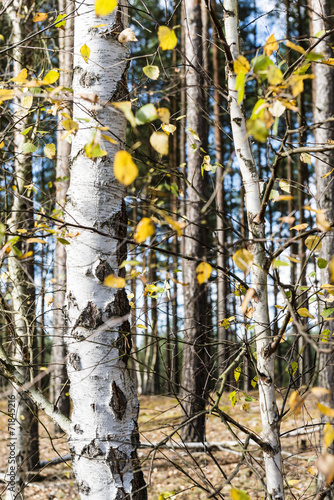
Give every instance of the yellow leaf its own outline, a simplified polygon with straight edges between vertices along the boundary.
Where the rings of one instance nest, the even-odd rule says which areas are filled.
[[[255,294],[255,290],[254,288],[250,288],[247,290],[241,305],[242,312],[245,316],[247,311],[247,310],[249,302],[250,302]]]
[[[114,163],[114,174],[117,180],[121,183],[126,186],[130,185],[138,176],[138,169],[131,156],[127,151],[118,151],[115,156]]]
[[[330,223],[327,220],[325,215],[323,211],[322,210],[317,212],[316,219],[317,227],[322,231],[327,232],[332,230]]]
[[[1,141],[0,145],[0,149],[3,149],[5,145],[5,142],[3,141]]]
[[[332,426],[328,423],[327,422],[324,428],[324,445],[326,450],[327,450],[334,440],[334,430]]]
[[[303,398],[299,395],[298,391],[293,391],[291,395],[290,394],[289,403],[290,409],[292,413],[299,414],[301,411],[302,405],[305,398]]]
[[[174,30],[169,28],[166,26],[159,26],[158,31],[159,47],[163,50],[171,50],[175,48],[177,44],[177,38]]]
[[[277,85],[283,82],[283,74],[281,70],[275,66],[274,65],[270,65],[268,68],[266,73],[268,82],[271,85]]]
[[[254,258],[252,253],[250,252],[246,249],[240,249],[235,252],[235,253],[232,258],[237,267],[246,274],[248,274]]]
[[[87,62],[88,64],[88,60],[90,56],[91,51],[89,47],[85,44],[80,48],[80,53],[83,58],[86,64]]]
[[[241,490],[234,489],[230,489],[230,494],[233,500],[251,500],[247,493]]]
[[[321,455],[316,464],[319,472],[325,479],[326,480],[326,484],[328,485],[333,481],[334,477],[334,457],[333,455],[329,453],[324,453],[326,454]]]
[[[184,222],[179,222],[175,220],[168,216],[164,215],[164,218],[167,224],[169,224],[175,231],[176,229],[177,234],[179,237],[182,236],[182,229],[185,227],[186,223]]]
[[[314,316],[309,312],[307,308],[299,308],[297,311],[299,315],[303,317],[307,317],[313,319],[314,319]]]
[[[322,244],[319,237],[318,236],[310,235],[305,240],[305,244],[307,248],[311,251],[313,251],[316,253],[320,251],[322,246]]]
[[[52,70],[48,72],[43,79],[42,83],[45,84],[52,84],[56,82],[59,78],[59,72],[56,70]]]
[[[157,113],[159,118],[163,124],[168,125],[169,123],[170,117],[170,113],[169,109],[165,107],[162,107],[157,109]]]
[[[196,270],[197,280],[199,284],[202,284],[208,280],[212,272],[212,267],[209,263],[205,262],[201,262],[196,268]]]
[[[31,106],[33,102],[33,96],[28,95],[23,97],[21,103],[23,108],[28,109],[26,110],[30,109]]]
[[[328,266],[330,275],[330,279],[333,283],[334,281],[334,255],[330,260]]]
[[[234,371],[234,376],[236,383],[239,379],[241,374],[241,368],[239,365]]]
[[[250,408],[250,406],[248,402],[244,402],[242,405],[242,410],[246,412],[246,413],[249,412]]]
[[[50,144],[45,145],[44,149],[44,153],[47,158],[52,159],[55,157],[56,153],[56,151],[55,144],[52,143]]]
[[[17,76],[11,79],[13,82],[20,83],[24,83],[26,81],[27,77],[27,69],[25,68],[20,71],[20,72]]]
[[[0,103],[6,100],[9,100],[13,98],[15,94],[14,90],[4,89],[0,89]]]
[[[290,230],[291,230],[295,229],[293,230],[301,231],[307,228],[308,226],[308,224],[306,223],[301,223],[303,224],[298,224],[290,228]]]
[[[120,288],[124,288],[126,284],[125,280],[123,277],[119,277],[113,274],[109,274],[104,280],[103,284],[111,288],[115,288],[119,289]]]
[[[291,262],[296,263],[300,263],[300,260],[293,257],[287,256],[287,257]]]
[[[112,12],[117,6],[117,0],[95,0],[95,12],[97,16],[106,16]]]
[[[169,148],[169,144],[168,135],[163,132],[153,132],[149,140],[152,147],[161,155],[168,155]]]
[[[63,120],[61,123],[65,130],[71,131],[75,131],[79,130],[79,124],[76,122],[70,119],[66,119],[68,120]]]
[[[101,134],[101,137],[106,140],[112,144],[117,144],[117,141],[111,137],[104,134]]]
[[[247,74],[250,70],[250,65],[248,61],[244,56],[240,55],[233,63],[233,66],[235,74],[237,75],[240,73],[242,73]]]
[[[23,260],[32,256],[33,255],[33,251],[29,251],[25,253],[19,257],[19,260]]]
[[[301,153],[300,156],[300,160],[304,163],[310,164],[311,166],[311,155],[307,153]]]
[[[288,485],[291,487],[295,487],[300,481],[298,478],[298,480],[296,479],[292,479],[288,481]]]
[[[334,170],[334,167],[332,170],[321,177],[321,178],[325,178],[329,176]]]
[[[39,12],[33,17],[33,22],[41,22],[47,19],[48,18],[48,14],[47,13]]]
[[[281,201],[288,201],[294,199],[294,196],[288,195],[279,195],[274,198],[273,199],[274,202]]]
[[[293,43],[288,40],[286,40],[285,43],[286,46],[302,54],[306,53],[305,52],[305,51],[302,47],[297,45]]]
[[[279,182],[279,187],[284,191],[288,193],[291,193],[291,187],[289,183],[283,179],[282,178]]]
[[[136,126],[136,121],[131,109],[132,103],[131,105],[131,101],[124,101],[120,102],[113,102],[112,104],[115,108],[120,110],[124,115],[129,122],[130,122],[131,126],[135,128]]]
[[[314,476],[316,476],[318,472],[318,470],[315,466],[311,465],[313,466],[310,466],[307,470],[308,473]]]
[[[33,237],[32,238],[28,238],[26,241],[26,243],[35,243],[46,244],[47,242],[39,238]]]
[[[317,406],[321,413],[329,417],[333,418],[334,416],[334,409],[326,406],[320,403],[317,403]]]
[[[173,134],[176,130],[176,126],[171,124],[165,125],[166,124],[162,124],[161,127],[166,134],[169,135],[170,133]]]
[[[278,49],[278,44],[275,38],[275,36],[273,33],[267,40],[265,45],[264,48],[264,53],[269,57],[272,53]]]
[[[154,235],[155,233],[155,228],[153,223],[151,219],[147,217],[143,217],[136,227],[136,229],[134,235],[134,240],[138,243],[142,243],[149,237]]]

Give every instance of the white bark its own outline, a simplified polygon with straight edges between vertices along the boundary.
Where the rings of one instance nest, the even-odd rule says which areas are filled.
[[[248,249],[252,252],[254,259],[251,274],[251,285],[255,290],[256,295],[253,302],[257,357],[257,362],[260,408],[263,432],[263,438],[270,447],[264,455],[267,489],[272,498],[279,499],[284,497],[283,486],[282,463],[279,433],[279,419],[274,386],[274,355],[266,356],[266,349],[271,341],[270,322],[268,306],[267,285],[267,275],[264,270],[265,264],[264,246],[252,242]],[[237,104],[236,76],[232,68],[227,67],[228,79],[229,107],[235,151],[241,172],[243,184],[245,189],[245,200],[250,238],[265,238],[264,223],[254,224],[253,220],[260,210],[261,201],[259,187],[259,178],[250,142],[247,136],[245,117],[241,106]],[[238,5],[237,0],[226,0],[224,4],[225,12],[225,26],[226,40],[234,59],[239,56],[238,13]]]
[[[81,497],[86,500],[118,500],[127,498],[140,499],[147,497],[141,473],[135,472],[138,467],[136,449],[138,442],[137,420],[138,414],[138,403],[133,382],[126,367],[129,325],[125,324],[120,328],[99,328],[111,317],[124,315],[129,309],[124,290],[114,290],[103,285],[104,278],[111,273],[120,274],[118,268],[125,256],[124,246],[112,236],[126,236],[126,220],[123,201],[123,190],[113,175],[113,159],[117,148],[108,142],[102,145],[109,155],[93,160],[88,158],[83,151],[84,145],[90,141],[94,126],[110,126],[112,132],[124,148],[126,123],[124,117],[113,110],[106,102],[118,100],[124,90],[128,53],[127,44],[120,44],[114,36],[113,28],[119,33],[126,24],[125,1],[120,8],[104,18],[96,18],[91,2],[83,2],[80,6],[75,21],[74,62],[74,120],[89,119],[89,122],[80,121],[80,129],[73,140],[71,178],[67,204],[67,220],[93,229],[80,231],[80,235],[73,240],[67,252],[67,295],[69,330],[67,339],[68,355],[68,371],[73,409],[71,429],[69,440],[74,469]],[[80,55],[80,49],[85,42],[91,50],[88,65]],[[97,100],[103,106],[97,106],[79,98],[83,94]],[[94,230],[100,231],[106,235],[96,234]]]

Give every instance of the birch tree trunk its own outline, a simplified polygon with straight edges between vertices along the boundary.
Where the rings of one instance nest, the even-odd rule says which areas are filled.
[[[127,368],[127,356],[130,346],[129,323],[121,319],[130,312],[125,290],[114,290],[103,285],[104,278],[112,273],[123,277],[124,270],[119,271],[119,266],[125,257],[125,244],[117,239],[125,237],[127,224],[122,188],[113,176],[113,159],[118,147],[108,142],[102,145],[108,155],[90,160],[83,152],[84,145],[91,141],[93,132],[98,134],[96,127],[109,126],[113,137],[124,147],[126,124],[124,117],[114,111],[108,103],[122,98],[126,92],[126,77],[128,50],[127,44],[118,43],[116,35],[126,27],[127,17],[127,2],[123,2],[110,16],[97,18],[90,2],[84,2],[79,6],[75,21],[74,62],[74,120],[85,119],[90,121],[79,121],[80,129],[73,140],[72,149],[71,179],[67,200],[67,221],[90,229],[80,229],[80,234],[70,245],[67,254],[67,299],[69,328],[67,340],[68,356],[68,371],[73,410],[69,444],[73,459],[73,465],[81,498],[87,500],[146,499],[147,495],[136,452],[139,441],[137,423],[139,406],[133,381]],[[87,64],[80,55],[80,49],[84,43],[92,50]],[[115,317],[116,326],[110,326]]]
[[[27,381],[32,380],[36,374],[33,366],[37,364],[37,355],[35,329],[35,299],[34,276],[34,258],[20,260],[12,250],[8,259],[8,270],[12,287],[11,294],[15,333],[13,363],[18,369]],[[14,393],[16,400],[15,427],[15,448],[15,486],[7,489],[6,500],[19,499],[24,497],[23,488],[29,472],[34,470],[39,462],[38,430],[37,407],[25,393],[20,390],[19,386],[14,385]],[[28,235],[33,230],[34,224],[32,192],[28,187],[32,180],[32,156],[21,153],[25,138],[21,133],[28,125],[29,121],[28,111],[17,96],[13,103],[13,115],[16,122],[14,133],[14,168],[16,189],[13,198],[12,213],[8,223],[9,232],[16,234],[19,229],[26,229]],[[8,7],[7,12],[12,24],[12,44],[21,42],[24,37],[22,20],[20,16],[22,5],[22,0],[15,1]],[[15,77],[24,68],[24,49],[19,45],[14,49],[13,58],[13,68]],[[33,249],[33,244],[22,241],[15,244],[23,254]]]
[[[250,142],[247,138],[247,132],[244,113],[241,107],[237,103],[236,78],[233,68],[233,62],[239,55],[238,14],[238,0],[226,0],[224,4],[225,12],[225,25],[226,41],[231,53],[227,64],[229,103],[229,109],[235,150],[239,165],[245,190],[245,199],[250,241],[248,249],[252,252],[254,258],[251,273],[251,285],[255,291],[255,298],[253,302],[253,316],[255,328],[260,409],[263,433],[263,438],[268,444],[268,449],[264,454],[267,490],[273,499],[279,499],[284,498],[283,486],[282,463],[279,432],[279,418],[275,395],[274,376],[274,355],[266,355],[266,349],[271,343],[270,321],[268,306],[267,275],[265,269],[265,254],[263,244],[252,241],[253,238],[265,239],[264,221],[254,224],[254,218],[259,212],[261,203],[259,187],[259,177]]]
[[[66,349],[64,339],[66,328],[65,316],[63,310],[65,303],[66,271],[66,251],[64,245],[56,242],[54,265],[54,303],[52,359],[53,369],[51,376],[52,399],[54,403],[65,416],[69,416],[70,410],[69,391],[66,367]],[[73,40],[74,16],[70,16],[66,21],[64,30],[59,29],[59,66],[61,70],[60,75],[59,84],[67,88],[71,88],[72,84],[73,58]],[[71,150],[71,146],[69,142],[61,139],[62,132],[58,131],[57,146],[57,157],[56,178],[59,179],[56,183],[56,200],[57,204],[56,209],[59,213],[61,219],[64,215],[65,198],[69,183],[69,157]],[[61,14],[69,14],[73,9],[73,5],[67,0],[59,0],[59,10]],[[59,123],[63,118],[60,114],[64,112],[71,113],[72,106],[67,103],[66,108],[59,113]],[[55,431],[60,431],[59,427],[55,424]]]
[[[182,430],[182,438],[186,441],[203,441],[205,434],[205,415],[201,411],[205,409],[206,401],[206,358],[204,345],[205,341],[205,324],[202,317],[206,311],[206,298],[205,285],[199,285],[196,276],[196,262],[185,260],[183,264],[184,280],[187,285],[184,289],[184,337],[182,378],[184,419],[195,416],[199,412],[199,416],[190,423],[185,425]],[[187,99],[187,128],[193,130],[201,137],[203,130],[201,111],[202,101],[202,51],[201,0],[185,0],[185,52],[187,60],[186,75]],[[200,144],[188,131],[187,157],[187,177],[189,185],[187,191],[187,226],[184,231],[184,254],[199,259],[203,259],[203,238],[201,224],[201,201],[200,196],[204,189],[203,179],[201,175],[201,167]],[[194,144],[197,150],[191,149]]]

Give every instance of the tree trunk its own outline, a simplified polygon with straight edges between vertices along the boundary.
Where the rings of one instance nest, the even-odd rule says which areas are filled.
[[[333,93],[334,79],[333,69],[325,64],[314,64],[313,97],[313,111],[314,123],[319,125],[314,131],[315,146],[327,145],[328,140],[334,140],[334,125],[332,121],[324,122],[334,115],[334,97]],[[315,165],[317,188],[317,196],[318,208],[324,211],[326,218],[330,223],[334,223],[334,185],[330,177],[324,177],[334,166],[333,152],[317,153]],[[333,13],[333,3],[329,0],[309,0],[311,23],[311,35],[315,34],[322,30],[328,29],[327,19],[330,20]],[[331,355],[319,353],[319,385],[330,390],[330,398],[329,405],[334,407],[334,368]],[[333,230],[326,233],[322,241],[322,247],[319,256],[329,262],[333,255],[334,241],[334,235]],[[317,45],[316,51],[324,55],[324,60],[332,56],[332,50],[333,40],[331,36],[331,39],[325,39]],[[331,282],[329,266],[320,270],[320,285]],[[324,479],[321,475],[318,480],[320,489],[327,488]],[[332,321],[326,323],[325,329],[330,329],[332,335],[334,330]],[[319,299],[319,313],[325,308],[325,302]],[[333,487],[324,498],[333,499]],[[333,453],[333,446],[330,446],[327,451]]]
[[[12,305],[16,342],[14,341],[13,363],[21,373],[27,381],[32,380],[37,373],[33,366],[38,367],[38,355],[35,331],[35,298],[34,275],[34,257],[20,260],[12,250],[8,259],[8,270],[12,287]],[[15,441],[13,436],[15,456],[15,485],[11,485],[7,490],[6,499],[15,499],[20,500],[24,495],[23,491],[24,483],[28,478],[28,472],[35,470],[39,462],[38,417],[38,411],[36,406],[26,394],[20,390],[19,386],[14,385],[14,393],[16,405],[15,422]],[[26,229],[28,234],[32,234],[34,223],[32,191],[28,186],[32,181],[32,160],[31,155],[22,154],[22,147],[26,139],[21,133],[28,126],[29,120],[28,110],[24,108],[20,98],[15,98],[13,104],[13,115],[16,121],[14,136],[14,166],[16,190],[14,192],[11,216],[8,222],[8,229],[13,235],[18,234],[17,230]],[[22,1],[15,1],[6,9],[12,23],[12,44],[21,42],[24,37],[22,20],[19,15],[22,7]],[[14,50],[13,57],[13,63],[14,77],[24,68],[24,57],[22,48],[18,45]],[[29,251],[33,251],[33,244],[22,241],[15,245],[24,254]]]
[[[184,260],[183,264],[184,280],[187,285],[184,289],[184,336],[182,381],[183,393],[183,419],[192,418],[198,413],[198,417],[182,427],[182,437],[184,441],[202,441],[205,437],[205,416],[203,412],[206,404],[206,358],[204,345],[206,340],[205,336],[206,330],[203,316],[206,311],[206,300],[205,285],[199,285],[196,276],[196,262]],[[201,111],[202,95],[202,66],[202,51],[201,0],[185,0],[185,51],[187,60],[186,75],[187,99],[187,128],[193,130],[201,137],[203,132]],[[188,131],[188,150],[187,173],[188,184],[187,195],[187,226],[184,231],[184,254],[200,260],[204,259],[202,242],[203,238],[201,224],[202,215],[201,210],[202,205],[200,195],[204,190],[204,185],[201,173],[201,166],[200,145]],[[196,145],[196,151],[191,148]]]
[[[284,498],[282,466],[279,431],[279,418],[275,395],[274,374],[274,355],[266,355],[266,349],[271,342],[270,322],[268,304],[267,275],[265,269],[265,254],[263,244],[254,242],[249,242],[249,249],[254,257],[251,273],[251,282],[255,292],[256,300],[253,300],[253,318],[255,326],[255,333],[257,353],[257,364],[260,408],[263,433],[263,438],[270,447],[264,455],[267,489],[272,498],[279,499]],[[226,0],[224,4],[225,12],[225,25],[226,41],[230,51],[227,69],[228,75],[229,107],[235,151],[239,165],[245,190],[245,201],[250,239],[254,238],[265,239],[264,220],[254,223],[255,216],[259,213],[261,203],[259,187],[259,177],[254,159],[250,141],[247,137],[247,132],[244,113],[241,106],[237,104],[236,77],[233,68],[233,62],[239,55],[238,12],[238,5],[237,0]]]
[[[66,417],[70,415],[69,387],[66,366],[66,350],[64,338],[66,331],[66,323],[63,309],[65,304],[66,272],[66,247],[57,241],[55,250],[54,265],[54,303],[52,361],[53,370],[51,376],[52,401]],[[56,210],[61,220],[64,215],[65,198],[69,183],[69,158],[71,150],[71,144],[65,140],[61,140],[62,131],[59,131],[57,139],[57,146],[56,187]],[[72,84],[73,56],[73,39],[74,17],[70,16],[66,21],[64,30],[59,29],[59,66],[61,70],[59,84],[67,88],[71,88]],[[69,0],[59,0],[59,12],[68,14],[74,9]],[[67,102],[65,108],[58,113],[59,124],[63,118],[62,113],[66,112],[71,114],[73,106]],[[61,430],[56,424],[55,426],[56,433]]]
[[[130,347],[130,325],[123,317],[129,315],[129,307],[125,291],[106,287],[103,283],[106,276],[113,273],[119,276],[125,276],[125,269],[118,270],[126,255],[125,243],[127,222],[123,197],[124,191],[113,175],[113,159],[118,147],[106,141],[102,146],[108,152],[107,156],[92,159],[86,156],[83,149],[101,125],[110,127],[111,133],[124,148],[126,124],[124,116],[113,110],[109,103],[122,98],[126,92],[126,78],[128,51],[127,44],[118,42],[113,32],[120,33],[127,25],[127,2],[123,2],[112,14],[98,19],[90,2],[83,2],[79,7],[75,18],[74,63],[74,120],[85,119],[90,121],[79,121],[80,128],[73,140],[71,178],[66,207],[67,222],[81,225],[80,235],[73,239],[67,251],[67,281],[68,333],[67,339],[68,357],[67,365],[73,409],[69,443],[74,469],[81,498],[87,500],[118,500],[128,498],[138,500],[147,499],[146,488],[137,458],[137,448],[139,441],[137,423],[139,406],[133,381],[127,367],[127,357]],[[80,49],[84,42],[92,50],[87,64],[80,54]]]

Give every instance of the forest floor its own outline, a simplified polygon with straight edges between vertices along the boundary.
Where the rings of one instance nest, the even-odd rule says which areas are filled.
[[[148,496],[150,500],[161,500],[165,498],[175,498],[184,500],[205,499],[218,488],[222,487],[221,492],[223,496],[213,496],[212,498],[230,498],[229,491],[231,487],[244,490],[249,494],[252,500],[264,498],[262,481],[264,474],[262,454],[254,443],[250,443],[247,449],[251,453],[245,453],[245,460],[241,464],[242,446],[236,439],[244,440],[247,436],[237,429],[229,430],[217,416],[209,415],[207,419],[207,442],[222,443],[227,449],[209,452],[189,451],[182,449],[140,449],[139,454],[148,486]],[[315,466],[320,450],[319,432],[282,437],[282,448],[286,478],[286,498],[314,498],[316,485]],[[164,396],[141,396],[140,401],[140,431],[142,444],[158,443],[167,436],[180,424],[181,416],[180,406],[175,398]],[[42,480],[32,482],[26,486],[25,495],[26,500],[79,499],[70,462],[44,468],[41,473]],[[261,424],[257,391],[249,394],[255,399],[247,404],[244,393],[240,392],[240,398],[236,406],[232,408],[228,393],[224,394],[219,407],[231,416],[239,423],[256,433],[261,434]],[[65,437],[56,437],[46,429],[51,429],[50,420],[46,415],[40,415],[40,459],[45,460],[69,453]],[[281,433],[297,429],[302,432],[304,425],[317,426],[321,417],[316,405],[317,400],[312,396],[307,399],[306,406],[299,415],[289,413],[282,418]],[[8,439],[6,407],[8,401],[0,401],[0,472],[5,473],[8,457]],[[228,478],[237,468],[237,472],[230,485],[222,486],[225,480],[224,473]],[[172,446],[181,441],[175,433],[169,442]],[[0,492],[6,486],[0,482]],[[277,401],[282,406],[282,398]]]

